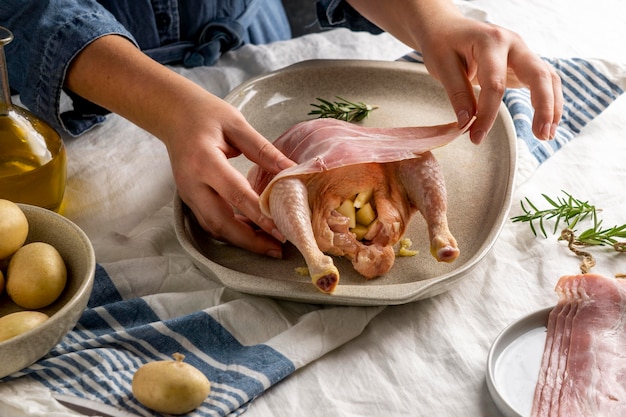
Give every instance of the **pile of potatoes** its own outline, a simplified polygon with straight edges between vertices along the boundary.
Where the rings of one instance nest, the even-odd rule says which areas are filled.
[[[352,198],[345,199],[336,210],[341,214],[349,219],[349,230],[354,233],[357,240],[363,240],[371,227],[374,225],[377,220],[377,215],[371,200],[373,196],[373,190],[367,190],[357,194]]]
[[[9,314],[0,318],[0,342],[4,341],[33,329],[48,319],[48,315],[37,310],[48,306],[57,300],[67,285],[67,269],[61,255],[52,245],[42,242],[35,242],[24,244],[28,235],[28,220],[18,205],[10,201],[0,199],[0,296],[5,290],[9,299],[25,310]],[[184,355],[176,353],[173,360],[158,361],[146,364],[139,368],[133,377],[132,390],[138,401],[147,407],[160,412],[170,414],[185,414],[195,409],[206,399],[211,389],[210,381],[197,368],[183,362]],[[1,297],[0,303],[7,301]]]
[[[47,314],[37,311],[50,305],[59,298],[67,283],[67,271],[66,266],[60,254],[52,245],[42,242],[25,243],[28,235],[29,225],[26,216],[17,204],[7,200],[0,199],[0,297],[0,303],[7,302],[2,292],[23,310],[0,317],[0,343],[34,328],[49,318]],[[198,407],[207,397],[210,392],[210,382],[197,368],[183,362],[184,355],[176,353],[173,360],[157,361],[143,365],[134,375],[132,383],[132,392],[141,404],[156,411],[169,414],[185,414]]]
[[[59,253],[52,245],[42,242],[34,242],[25,244],[29,229],[27,218],[19,206],[11,201],[0,199],[0,296],[5,290],[7,295],[13,302],[25,310],[0,317],[0,342],[4,341],[30,330],[39,325],[49,318],[47,314],[35,310],[41,309],[48,306],[58,299],[65,288],[67,281],[67,270],[63,259]]]
[[[376,211],[373,202],[373,190],[368,190],[358,193],[351,198],[345,199],[335,210],[349,219],[349,228],[350,232],[354,233],[356,239],[360,241],[366,240],[366,237],[371,228],[375,226],[378,220]],[[410,249],[413,242],[408,238],[404,238],[400,240],[400,246],[397,255],[403,257],[408,257],[417,255],[418,251]]]

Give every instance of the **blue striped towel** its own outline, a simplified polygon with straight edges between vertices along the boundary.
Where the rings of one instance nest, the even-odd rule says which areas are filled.
[[[201,406],[187,415],[195,417],[237,416],[246,411],[255,398],[292,373],[359,335],[383,307],[319,306],[241,294],[210,282],[193,267],[187,257],[174,256],[165,260],[128,259],[119,264],[97,265],[93,290],[87,308],[74,328],[45,356],[34,364],[1,380],[0,384],[23,377],[58,394],[80,397],[118,408],[136,416],[160,416],[139,403],[131,392],[132,377],[141,365],[158,360],[170,360],[175,352],[185,354],[185,361],[202,371],[211,382],[211,393]],[[161,274],[172,274],[179,281],[180,292],[168,292],[166,281],[158,281]],[[196,288],[194,278],[203,284]]]
[[[123,409],[139,416],[151,416],[158,415],[142,406],[133,396],[131,390],[132,377],[138,368],[147,362],[172,358],[172,353],[179,352],[185,355],[185,361],[201,370],[211,380],[211,395],[191,416],[215,416],[238,415],[252,399],[295,370],[294,364],[282,354],[264,344],[245,346],[238,342],[225,327],[205,311],[169,318],[158,317],[146,297],[123,300],[106,271],[98,265],[92,295],[86,310],[73,330],[51,351],[37,363],[7,378],[9,380],[28,375],[56,393],[88,398]]]
[[[529,151],[539,164],[544,162],[582,131],[584,126],[594,119],[625,91],[588,60],[578,58],[568,59],[551,59],[543,58],[554,67],[561,78],[563,87],[564,103],[563,115],[554,140],[548,141],[539,140],[532,134],[532,120],[534,112],[530,99],[530,93],[527,88],[507,89],[502,100],[511,114],[516,132],[517,138],[525,143]],[[421,53],[414,51],[404,56],[399,60],[424,64]]]

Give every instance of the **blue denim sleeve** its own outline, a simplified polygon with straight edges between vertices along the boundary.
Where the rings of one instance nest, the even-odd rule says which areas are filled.
[[[347,28],[354,31],[366,31],[375,34],[383,32],[380,28],[362,16],[344,0],[318,0],[316,3],[318,22],[319,21],[321,27],[325,28],[340,27]]]
[[[66,73],[73,58],[91,42],[105,35],[116,34],[127,37],[136,44],[132,36],[113,16],[94,0],[1,0],[0,5],[0,24],[13,32],[14,40],[5,49],[11,89],[20,94],[20,100],[30,111],[50,124],[58,131],[76,136],[103,121],[106,110],[73,95],[73,109],[61,114],[61,100]]]

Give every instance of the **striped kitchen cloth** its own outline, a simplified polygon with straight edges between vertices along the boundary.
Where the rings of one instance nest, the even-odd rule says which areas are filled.
[[[532,120],[534,112],[530,99],[530,93],[527,88],[507,89],[504,95],[503,100],[511,115],[515,127],[517,138],[525,144],[528,150],[535,160],[536,165],[543,163],[566,144],[579,134],[583,127],[595,118],[624,92],[623,88],[626,83],[623,79],[615,81],[605,69],[605,63],[597,61],[577,58],[567,59],[555,59],[543,58],[554,67],[562,81],[564,100],[563,115],[554,140],[548,141],[539,140],[532,134]],[[423,59],[421,53],[413,51],[398,60],[423,64]]]
[[[122,281],[116,283],[102,266],[97,265],[93,291],[87,307],[76,326],[45,356],[34,364],[0,381],[11,381],[18,378],[31,378],[54,393],[84,398],[114,407],[136,416],[161,416],[139,403],[132,393],[132,377],[139,367],[148,362],[171,359],[175,352],[185,355],[184,361],[198,368],[211,381],[211,392],[202,405],[187,415],[197,417],[237,416],[244,412],[254,399],[272,386],[298,369],[360,334],[370,320],[380,312],[381,308],[318,306],[244,295],[221,288],[188,292],[152,294],[124,299],[117,289]]]

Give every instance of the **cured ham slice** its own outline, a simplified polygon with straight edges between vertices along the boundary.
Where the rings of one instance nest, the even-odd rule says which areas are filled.
[[[609,278],[594,274],[563,276],[557,284],[558,303],[549,315],[545,348],[533,402],[532,417],[556,416],[581,417],[626,416],[626,280]]]
[[[462,134],[469,126],[459,129],[456,123],[426,127],[368,128],[333,119],[317,119],[296,124],[277,139],[273,145],[299,164],[274,175],[255,165],[247,177],[260,196],[261,211],[272,218],[285,237],[296,246],[305,259],[312,280],[316,287],[327,294],[333,292],[339,280],[339,273],[330,255],[344,256],[351,260],[355,269],[367,279],[382,275],[392,267],[395,257],[392,246],[401,238],[413,213],[420,210],[428,224],[431,252],[439,261],[452,262],[459,254],[456,241],[448,229],[446,214],[447,204],[444,180],[439,165],[430,150],[447,144]],[[359,193],[372,191],[377,220],[360,241],[350,229],[349,219],[337,210],[341,203]]]

